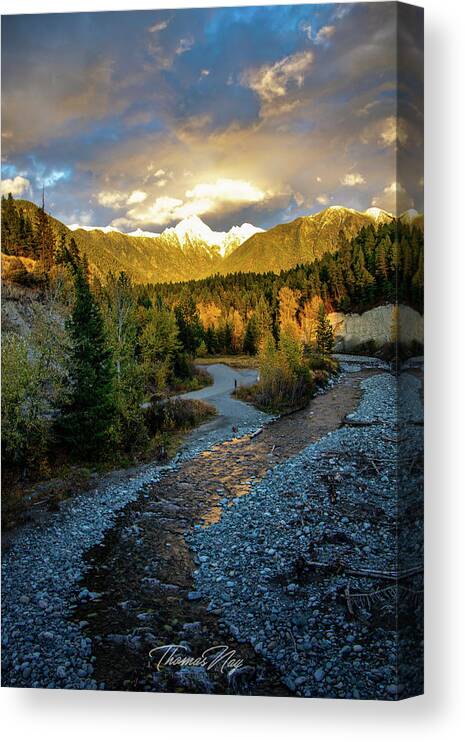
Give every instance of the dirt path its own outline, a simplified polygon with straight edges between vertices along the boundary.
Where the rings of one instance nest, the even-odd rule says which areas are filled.
[[[99,595],[88,601],[85,595],[74,613],[83,631],[92,640],[96,681],[110,689],[167,690],[201,692],[285,695],[289,693],[272,670],[250,645],[238,644],[228,632],[219,615],[200,599],[193,586],[197,557],[187,546],[185,537],[194,528],[200,528],[220,518],[222,505],[248,493],[253,483],[259,481],[269,469],[293,456],[310,444],[340,426],[345,416],[356,409],[361,395],[360,385],[362,380],[378,372],[372,369],[345,374],[335,386],[313,400],[307,408],[267,425],[259,436],[231,440],[216,446],[168,473],[136,501],[125,508],[117,523],[102,543],[87,554],[88,570],[84,588]],[[159,672],[149,657],[149,650],[162,645],[178,645],[185,642],[190,655],[200,656],[207,646],[226,645],[249,667],[232,683],[218,668],[213,680],[200,670],[172,668]]]
[[[186,441],[203,440],[214,435],[218,438],[230,432],[233,426],[241,433],[260,426],[268,417],[252,406],[241,401],[232,396],[235,386],[249,386],[257,382],[257,369],[236,369],[223,364],[211,364],[203,367],[213,378],[213,384],[196,391],[183,394],[181,398],[202,400],[214,405],[218,413],[216,417],[191,432]]]

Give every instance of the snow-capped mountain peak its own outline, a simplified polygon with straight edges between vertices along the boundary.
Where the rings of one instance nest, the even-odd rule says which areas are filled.
[[[175,227],[164,230],[163,235],[176,235],[181,245],[184,246],[190,241],[199,241],[204,243],[210,247],[216,246],[220,255],[224,257],[254,234],[258,232],[263,232],[264,230],[247,223],[245,223],[240,226],[234,226],[227,232],[218,232],[213,230],[197,216],[194,215],[179,222]]]
[[[148,237],[153,238],[158,237],[161,235],[158,233],[142,230],[141,228],[137,228],[137,229],[133,231],[128,233],[129,236],[138,237]]]
[[[186,240],[187,238],[200,240],[210,245],[218,244],[217,241],[217,236],[222,236],[226,233],[216,233],[197,216],[193,215],[184,219],[173,228],[169,230],[165,230],[165,232],[174,232],[182,245]]]
[[[214,231],[197,216],[193,215],[182,220],[174,227],[166,228],[161,234],[144,230],[140,228],[128,233],[127,236],[136,237],[156,238],[161,236],[166,237],[176,237],[182,248],[188,247],[189,243],[195,242],[200,243],[212,254],[220,254],[223,258],[253,235],[264,230],[249,223],[244,223],[240,226],[234,226],[227,232]],[[95,227],[76,224],[70,224],[69,229],[73,231],[80,229],[88,231],[98,230],[105,233],[122,231],[113,226]]]
[[[122,231],[110,225],[102,227],[100,226],[92,226],[82,225],[75,223],[66,226],[72,231],[80,230],[89,231],[100,231],[104,233],[120,232]]]
[[[365,215],[366,214],[377,222],[390,221],[394,218],[392,214],[378,207],[372,206],[365,211]]]

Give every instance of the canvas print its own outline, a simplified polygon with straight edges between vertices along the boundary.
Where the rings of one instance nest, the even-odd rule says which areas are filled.
[[[2,16],[2,684],[8,687],[346,699],[398,700],[423,693],[423,10],[403,3],[380,2],[21,15]]]

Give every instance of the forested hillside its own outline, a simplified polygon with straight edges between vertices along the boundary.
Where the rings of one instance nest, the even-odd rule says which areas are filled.
[[[398,221],[365,227],[350,241],[341,236],[341,248],[333,254],[327,253],[319,260],[278,273],[240,273],[223,276],[218,275],[203,280],[186,283],[156,285],[145,289],[148,295],[159,295],[168,306],[175,305],[181,292],[190,295],[196,304],[206,332],[206,342],[209,350],[224,349],[225,343],[238,350],[242,342],[247,347],[254,337],[259,336],[261,323],[271,322],[277,337],[280,301],[285,295],[289,310],[304,336],[310,339],[313,335],[319,306],[322,300],[327,311],[361,312],[383,303],[397,301],[405,303],[422,312],[423,300],[423,231],[417,227]]]
[[[123,271],[136,283],[176,280],[187,280],[193,277],[204,277],[219,269],[221,257],[206,248],[204,244],[194,239],[189,242],[188,249],[184,249],[175,234],[159,237],[130,236],[116,231],[109,232],[79,229],[72,231],[63,224],[49,215],[48,222],[51,232],[45,239],[53,251],[63,235],[73,237],[82,256],[86,258],[92,274],[103,279],[109,271],[116,273]],[[9,255],[19,255],[34,258],[40,258],[40,246],[43,237],[40,226],[43,210],[31,202],[10,198],[2,198],[2,251]]]
[[[335,206],[326,209],[314,215],[301,217],[289,223],[278,225],[263,233],[254,235],[227,258],[221,268],[221,273],[244,272],[277,272],[288,269],[297,265],[310,263],[319,258],[326,252],[334,252],[340,248],[343,240],[353,238],[363,227],[374,226],[380,217],[383,222],[392,223],[395,219],[385,212],[373,214],[370,210],[366,212]]]
[[[342,207],[330,207],[317,214],[300,218],[287,224],[282,224],[266,231],[259,231],[243,242],[233,238],[224,254],[210,239],[202,239],[202,229],[184,233],[170,228],[158,237],[133,236],[114,231],[76,229],[72,232],[63,224],[49,216],[46,221],[43,210],[29,201],[2,198],[2,249],[5,254],[38,258],[44,242],[49,245],[52,253],[64,235],[73,237],[81,254],[87,261],[91,274],[103,280],[108,272],[118,273],[123,270],[136,284],[176,282],[202,279],[216,274],[245,273],[276,273],[318,260],[326,253],[335,253],[364,229],[378,230],[386,227],[392,241],[396,222],[392,215],[377,209],[360,212]],[[408,233],[409,228],[421,229],[421,218],[408,213],[399,220]],[[207,234],[215,234],[199,220],[197,221]],[[50,231],[44,235],[45,227]]]

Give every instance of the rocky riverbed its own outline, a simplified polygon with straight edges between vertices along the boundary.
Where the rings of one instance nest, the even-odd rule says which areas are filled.
[[[393,699],[421,692],[421,631],[422,609],[421,426],[420,380],[406,373],[402,378],[402,428],[398,423],[398,387],[392,374],[380,374],[362,381],[363,397],[356,411],[346,417],[346,425],[311,445],[295,457],[269,471],[247,496],[226,507],[220,520],[207,529],[197,528],[190,545],[197,555],[196,585],[201,594],[210,598],[210,608],[219,610],[238,641],[250,641],[256,650],[275,667],[290,690],[305,696]],[[397,474],[400,464],[411,472],[399,490]]]
[[[85,575],[90,566],[84,556],[90,549],[102,543],[106,534],[114,528],[119,516],[129,504],[144,496],[153,484],[165,475],[217,444],[240,435],[246,436],[273,418],[247,406],[247,416],[236,415],[236,432],[232,431],[229,419],[222,425],[200,427],[198,436],[189,436],[180,454],[168,466],[144,465],[127,476],[123,471],[118,478],[110,477],[95,489],[72,497],[61,504],[59,512],[49,513],[32,523],[21,528],[12,537],[2,555],[2,684],[6,686],[94,689],[100,687],[93,676],[93,641],[84,632],[85,624],[74,619],[73,613],[77,606],[87,603],[98,606],[99,596],[85,587]]]
[[[17,686],[127,689],[313,696],[397,698],[419,689],[418,645],[421,602],[421,503],[417,502],[421,475],[420,379],[407,373],[402,388],[404,416],[402,432],[393,413],[399,397],[393,376],[375,368],[363,372],[364,360],[353,359],[334,387],[314,400],[307,410],[271,423],[265,415],[256,420],[254,430],[266,423],[261,435],[251,438],[246,424],[237,439],[227,430],[203,431],[200,443],[192,437],[181,457],[167,467],[149,467],[131,480],[69,500],[44,524],[23,528],[3,558],[3,684]],[[181,654],[196,656],[212,646],[229,646],[244,666],[229,673],[202,668],[158,668],[148,656],[151,648],[168,644],[181,645]],[[407,467],[401,508],[395,485],[398,448]],[[396,543],[402,546],[401,560],[396,559]],[[400,644],[396,639],[396,623],[401,626]]]

